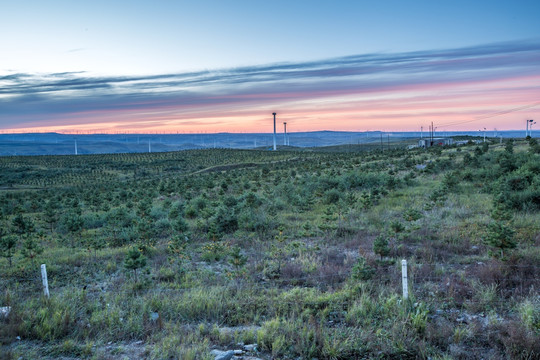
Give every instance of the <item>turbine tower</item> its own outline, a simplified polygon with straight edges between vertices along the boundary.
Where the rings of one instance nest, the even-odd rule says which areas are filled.
[[[274,111],[273,116],[273,127],[274,131],[273,136],[273,149],[275,152],[277,148],[276,145],[276,114]]]
[[[529,123],[531,123],[531,127],[534,120],[530,119],[528,120],[526,120],[526,137],[531,135],[531,133],[529,131]]]
[[[287,122],[283,122],[284,128],[284,146],[288,145],[287,142]]]

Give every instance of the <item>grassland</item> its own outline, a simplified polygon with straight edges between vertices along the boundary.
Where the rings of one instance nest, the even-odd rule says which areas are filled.
[[[533,359],[540,355],[540,151],[535,141],[419,150],[360,151],[350,146],[319,151],[194,150],[168,153],[21,157],[0,157],[0,306],[10,306],[10,315],[0,318],[0,353],[4,358],[185,359],[213,359],[211,349],[237,349],[242,344],[258,344],[257,350],[244,354],[264,359],[448,358]],[[410,298],[401,297],[401,259],[408,260]],[[47,264],[50,298],[42,296],[39,264]]]

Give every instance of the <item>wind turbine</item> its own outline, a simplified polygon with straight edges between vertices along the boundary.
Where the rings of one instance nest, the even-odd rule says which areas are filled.
[[[273,112],[273,130],[274,128],[273,137],[273,150],[275,151],[277,150],[276,141],[276,114],[277,113]]]

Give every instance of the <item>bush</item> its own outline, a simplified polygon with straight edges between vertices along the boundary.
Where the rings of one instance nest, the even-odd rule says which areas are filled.
[[[371,279],[373,276],[375,272],[374,268],[368,265],[365,258],[364,257],[360,257],[355,264],[352,269],[352,277],[353,279],[366,281]]]
[[[487,244],[500,250],[500,256],[503,257],[505,250],[515,248],[517,245],[514,239],[514,230],[507,225],[501,222],[493,222],[488,225],[488,229],[485,241]]]
[[[332,204],[337,204],[341,199],[341,192],[336,189],[329,189],[331,190],[326,191],[324,196],[325,198],[325,204],[331,205]]]
[[[379,255],[381,259],[384,257],[388,256],[390,252],[390,249],[388,245],[388,240],[385,236],[381,234],[381,235],[377,236],[374,242],[373,246],[373,250],[375,254]]]
[[[235,232],[238,228],[238,219],[236,214],[233,209],[228,209],[224,206],[220,206],[217,210],[215,215],[211,221],[216,225],[218,232],[228,234]]]

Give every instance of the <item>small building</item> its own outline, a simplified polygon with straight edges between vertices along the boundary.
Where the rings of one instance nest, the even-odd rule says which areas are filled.
[[[453,139],[451,138],[437,138],[429,139],[431,138],[427,138],[423,139],[419,139],[418,146],[422,148],[428,148],[432,146],[448,146],[453,144]]]

